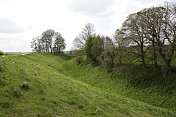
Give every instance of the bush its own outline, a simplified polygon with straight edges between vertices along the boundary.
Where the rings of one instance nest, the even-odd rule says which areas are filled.
[[[80,56],[76,58],[76,62],[78,65],[82,63],[83,62],[83,58],[84,57]]]
[[[4,55],[4,52],[0,50],[0,55]]]
[[[102,61],[102,67],[104,68],[109,72],[111,72],[113,68],[113,63],[111,61],[105,60],[107,61]]]

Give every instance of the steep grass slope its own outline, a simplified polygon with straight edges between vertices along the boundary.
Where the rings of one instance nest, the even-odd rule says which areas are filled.
[[[78,116],[102,116],[113,117],[140,116],[144,117],[157,116],[161,117],[168,116],[176,116],[175,112],[161,108],[156,107],[137,101],[127,98],[122,97],[117,94],[109,93],[97,87],[93,86],[78,80],[73,79],[61,74],[61,69],[60,65],[69,58],[63,56],[63,57],[56,56],[49,54],[35,54],[19,55],[9,55],[4,57],[0,57],[0,117],[32,117],[39,116],[50,117],[63,116],[67,117]],[[70,70],[72,67],[70,65],[66,66],[67,70]]]
[[[172,74],[168,76],[163,76],[161,72],[158,70],[156,70],[152,67],[147,68],[145,69],[138,65],[117,67],[114,72],[115,73],[109,72],[108,72],[100,67],[101,66],[95,67],[94,67],[89,64],[83,63],[79,65],[76,64],[76,59],[72,59],[72,60],[65,62],[64,62],[60,65],[60,69],[62,73],[69,77],[82,81],[89,84],[90,85],[97,87],[100,89],[110,93],[120,95],[137,100],[150,104],[154,106],[170,109],[176,111],[176,74]],[[176,63],[174,58],[172,62],[172,64]]]

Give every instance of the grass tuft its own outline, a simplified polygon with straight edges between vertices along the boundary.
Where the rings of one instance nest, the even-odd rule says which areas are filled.
[[[23,81],[20,85],[21,88],[26,90],[30,89],[30,88],[27,82],[25,81]]]

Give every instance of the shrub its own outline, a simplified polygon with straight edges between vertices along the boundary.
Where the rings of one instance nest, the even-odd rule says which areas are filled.
[[[82,63],[83,62],[83,58],[84,57],[80,56],[76,58],[76,62],[78,65]]]
[[[0,55],[4,55],[4,52],[0,50]]]
[[[102,67],[106,69],[108,70],[106,71],[112,71],[112,70],[114,66],[114,60],[115,56],[114,52],[106,51],[102,53],[101,57],[102,61],[101,59]]]
[[[111,61],[105,60],[107,61],[102,61],[102,67],[104,68],[109,72],[111,72],[113,68],[113,63]]]

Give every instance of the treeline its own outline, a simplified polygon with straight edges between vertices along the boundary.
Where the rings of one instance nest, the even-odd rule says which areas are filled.
[[[33,52],[48,52],[57,54],[61,54],[62,52],[66,47],[65,41],[61,34],[51,29],[49,29],[45,31],[40,35],[42,36],[38,36],[32,39],[31,46],[31,47],[33,50]]]
[[[160,59],[165,63],[165,74],[168,74],[171,70],[171,62],[175,54],[176,46],[176,4],[171,4],[166,4],[162,6],[154,7],[150,8],[146,8],[136,13],[130,14],[127,18],[123,23],[120,29],[116,30],[113,38],[106,36],[100,35],[95,33],[95,29],[93,24],[89,23],[85,25],[81,32],[73,41],[74,49],[70,51],[71,54],[80,55],[85,54],[88,61],[95,65],[101,64],[105,67],[113,68],[115,66],[123,64],[134,64],[134,60],[136,60],[135,62],[142,63],[143,66],[146,67],[148,63],[153,63],[157,70]],[[37,37],[32,40],[31,48],[32,47],[34,52],[42,52],[61,53],[65,48],[65,43],[63,38],[60,33],[58,33],[53,30],[45,30],[40,37]],[[127,57],[129,59],[124,62]]]
[[[145,67],[146,64],[145,60],[148,55],[150,51],[152,55],[151,59],[155,62],[154,63],[156,68],[158,67],[158,53],[163,61],[164,61],[166,68],[165,74],[169,74],[172,59],[173,59],[176,48],[176,4],[166,4],[168,5],[158,7],[148,8],[133,14],[130,14],[124,22],[122,26],[119,30],[116,31],[116,36],[115,36],[118,43],[119,47],[136,47],[134,48],[129,50],[129,52],[133,53],[137,56],[140,57],[142,63]]]
[[[91,61],[95,65],[99,63],[105,66],[109,66],[113,67],[116,64],[122,64],[123,59],[127,56],[132,56],[145,67],[147,66],[146,61],[152,61],[157,69],[158,67],[158,60],[160,57],[165,64],[165,74],[169,74],[171,67],[171,62],[174,56],[176,48],[176,4],[165,4],[167,5],[157,7],[147,8],[140,11],[136,13],[130,14],[124,22],[121,28],[116,30],[114,37],[114,40],[108,37],[101,36],[94,33],[95,30],[93,24],[88,24],[84,27],[82,31],[75,39],[73,43],[77,50],[83,50],[87,58],[87,61]]]

